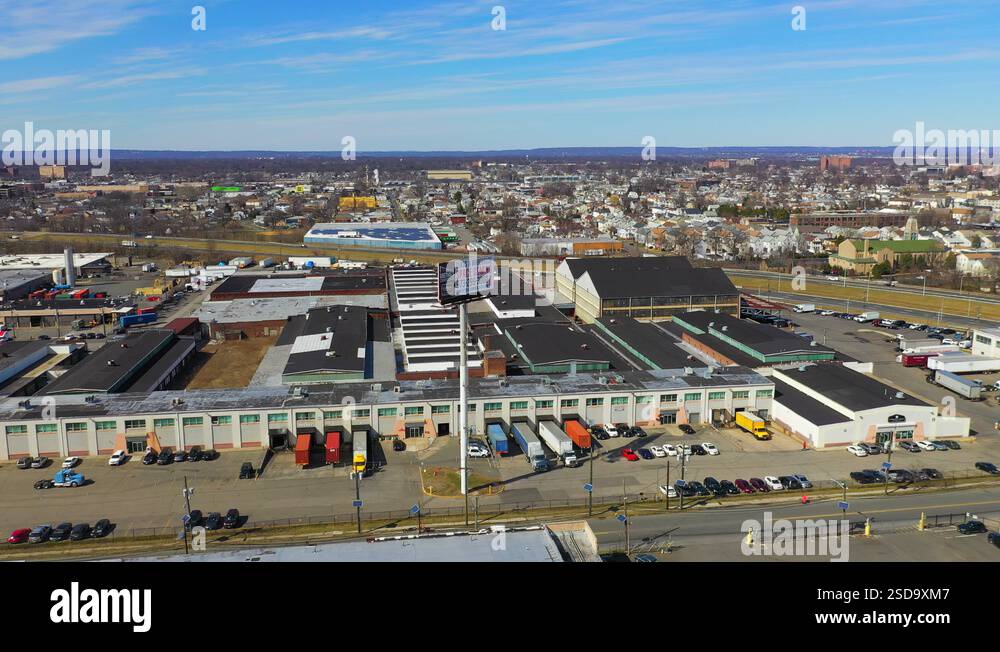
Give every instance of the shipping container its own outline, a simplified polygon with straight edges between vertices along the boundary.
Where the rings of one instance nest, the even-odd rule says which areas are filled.
[[[970,400],[982,400],[983,384],[977,380],[966,379],[954,373],[942,370],[935,370],[932,375],[928,376],[928,382],[934,383],[946,388]]]
[[[932,353],[922,353],[918,354],[912,353],[904,353],[901,357],[902,364],[906,367],[918,367],[923,368],[928,366],[928,359],[937,355]]]
[[[326,455],[326,463],[336,465],[340,463],[342,441],[341,432],[337,431],[331,431],[326,433],[326,441],[325,445]]]
[[[509,454],[509,449],[507,436],[504,432],[503,427],[499,424],[494,423],[487,426],[487,436],[493,449],[495,454],[501,456]]]
[[[307,467],[310,462],[310,453],[312,442],[312,434],[298,434],[295,449],[295,463],[300,466]]]
[[[143,314],[136,314],[123,316],[119,320],[119,327],[126,328],[133,325],[150,323],[156,321],[158,315],[154,312],[148,312]]]
[[[1000,359],[980,356],[973,356],[969,354],[960,352],[942,353],[927,362],[927,366],[931,369],[947,371],[953,373],[985,373],[1000,370]]]
[[[564,421],[564,429],[566,433],[577,447],[582,450],[588,450],[592,447],[591,434],[589,430],[577,420],[573,419]]]

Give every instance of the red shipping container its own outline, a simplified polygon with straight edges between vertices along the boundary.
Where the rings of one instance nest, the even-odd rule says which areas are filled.
[[[591,439],[591,434],[588,429],[576,420],[566,420],[564,424],[564,429],[566,433],[573,441],[576,446],[581,449],[590,449],[592,444]]]
[[[341,433],[337,431],[326,432],[326,460],[327,464],[340,464],[341,444]]]
[[[310,434],[298,434],[295,450],[295,462],[296,464],[304,467],[309,465],[310,459],[310,452],[312,437]]]

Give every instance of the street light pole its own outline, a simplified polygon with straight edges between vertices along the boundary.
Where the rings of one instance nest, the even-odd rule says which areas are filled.
[[[361,510],[360,487],[360,479],[361,473],[355,470],[356,497],[355,501],[357,514],[357,528],[358,534],[362,534]]]
[[[591,488],[588,494],[588,516],[592,518],[593,512],[593,469],[594,455],[593,434],[591,434],[591,446],[589,452],[589,484]]]
[[[461,490],[465,504],[465,526],[469,525],[468,480],[467,468],[468,450],[468,404],[467,399],[468,385],[467,317],[467,307],[465,303],[461,303],[459,309],[460,323],[459,327],[460,347],[460,414],[459,418],[460,438],[460,456]]]

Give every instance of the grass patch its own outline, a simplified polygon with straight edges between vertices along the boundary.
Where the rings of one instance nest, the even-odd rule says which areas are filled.
[[[422,468],[421,473],[422,486],[425,493],[437,497],[461,497],[461,474],[459,468],[434,466]],[[479,495],[485,496],[494,495],[503,490],[498,472],[487,474],[469,471],[468,478],[470,492],[479,492]]]

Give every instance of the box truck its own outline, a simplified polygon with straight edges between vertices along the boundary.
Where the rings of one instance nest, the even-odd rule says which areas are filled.
[[[746,411],[741,411],[736,413],[736,422],[737,426],[753,435],[757,440],[770,440],[772,435],[767,431],[765,420],[754,413]]]
[[[810,313],[815,312],[816,308],[815,304],[798,304],[793,307],[793,311],[796,313]]]
[[[981,381],[966,379],[949,371],[935,370],[932,375],[928,375],[928,382],[942,386],[970,400],[977,401],[983,399],[982,393],[983,389]]]
[[[867,311],[858,315],[854,318],[855,322],[864,323],[872,322],[880,318],[880,313],[876,311]]]
[[[495,423],[487,425],[487,436],[491,447],[496,455],[500,456],[504,456],[509,453],[509,449],[507,436],[500,424]]]
[[[538,435],[545,443],[563,462],[567,466],[574,466],[578,463],[574,452],[573,441],[565,432],[554,423],[550,421],[541,421],[538,425]]]
[[[367,469],[368,463],[367,441],[368,437],[367,429],[364,431],[357,431],[353,432],[352,440],[352,465],[354,472],[359,474],[364,475]]]
[[[512,425],[511,430],[511,434],[521,449],[532,468],[536,472],[543,472],[549,470],[548,460],[541,442],[530,425],[524,422],[517,422]]]

